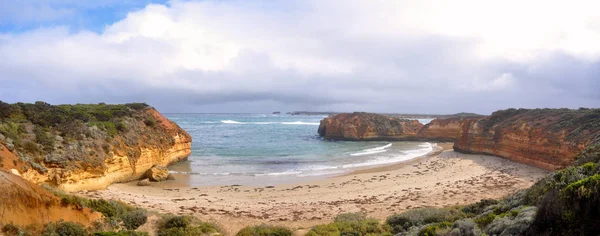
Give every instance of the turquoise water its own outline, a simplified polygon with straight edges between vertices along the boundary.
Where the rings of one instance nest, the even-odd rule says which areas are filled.
[[[170,167],[172,172],[192,186],[241,184],[246,185],[267,185],[296,182],[341,174],[357,169],[405,161],[425,154],[433,149],[434,144],[419,142],[346,142],[322,140],[317,133],[319,122],[325,116],[303,116],[256,114],[166,114],[166,117],[175,122],[192,136],[192,153],[186,162],[179,163]]]

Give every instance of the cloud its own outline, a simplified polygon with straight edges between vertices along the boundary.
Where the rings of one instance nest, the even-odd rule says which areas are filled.
[[[243,111],[267,112],[273,110],[317,110],[444,113],[471,111],[485,113],[508,107],[566,107],[595,106],[599,105],[600,47],[593,40],[599,36],[598,17],[589,9],[594,2],[564,5],[547,4],[549,10],[543,10],[533,5],[526,9],[536,10],[536,19],[531,19],[530,12],[513,6],[523,3],[509,1],[499,5],[483,5],[477,1],[459,1],[450,5],[420,1],[313,1],[291,2],[235,1],[173,1],[166,5],[151,4],[127,14],[125,18],[107,26],[103,31],[73,30],[66,26],[40,28],[18,33],[0,33],[0,99],[8,101],[25,101],[44,100],[53,103],[146,101],[164,111],[173,112],[228,112]],[[561,9],[564,15],[574,16],[557,18],[552,14]]]

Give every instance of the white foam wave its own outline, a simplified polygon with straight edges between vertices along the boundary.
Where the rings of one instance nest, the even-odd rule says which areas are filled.
[[[320,123],[318,122],[306,122],[297,121],[293,122],[281,122],[281,124],[288,125],[320,125]]]
[[[408,150],[401,153],[403,154],[392,157],[387,156],[383,157],[378,157],[372,160],[360,163],[348,164],[342,166],[342,168],[352,168],[369,166],[378,165],[388,164],[406,161],[417,157],[425,155],[430,152],[433,151],[434,145],[430,143],[425,143],[418,146],[421,148],[414,150]]]
[[[232,120],[221,120],[221,123],[228,124],[245,124],[242,122],[240,122]]]
[[[386,149],[392,146],[392,143],[390,143],[383,146],[372,148],[362,150],[359,152],[350,154],[350,156],[360,156],[373,154],[385,152],[387,151]]]
[[[231,175],[231,173],[198,173],[194,172],[176,171],[169,171],[169,173],[175,174],[179,174],[196,175],[204,175],[209,176],[207,175],[222,176]]]
[[[349,155],[351,156],[361,156],[374,154],[379,153],[385,152],[388,150],[372,150],[370,151],[362,151],[357,153],[353,153]]]
[[[289,171],[280,172],[262,173],[258,174],[254,174],[254,176],[273,176],[290,175],[297,175],[302,173],[304,172],[300,171],[288,170]]]

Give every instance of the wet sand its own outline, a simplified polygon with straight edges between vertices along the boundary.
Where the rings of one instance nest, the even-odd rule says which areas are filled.
[[[114,184],[106,190],[77,192],[79,194],[94,198],[117,199],[131,204],[160,212],[196,216],[203,220],[216,223],[221,226],[227,235],[233,235],[240,229],[246,226],[264,223],[285,226],[295,229],[305,229],[318,224],[329,223],[337,214],[347,212],[363,212],[369,216],[382,220],[392,214],[415,208],[430,207],[440,207],[469,204],[484,198],[501,198],[506,195],[530,186],[549,172],[544,170],[492,156],[463,154],[452,151],[451,144],[439,144],[442,150],[408,162],[358,171],[341,176],[298,184],[256,187],[232,185],[228,186],[188,187],[161,187],[157,186],[141,187],[134,183]]]

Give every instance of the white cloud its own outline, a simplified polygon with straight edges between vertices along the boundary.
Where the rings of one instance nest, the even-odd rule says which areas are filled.
[[[167,5],[149,5],[142,9],[128,14],[126,18],[109,26],[101,33],[85,31],[71,32],[65,27],[38,29],[22,33],[0,35],[0,82],[32,92],[26,95],[0,88],[0,99],[28,100],[37,99],[61,102],[102,100],[120,102],[139,98],[173,110],[172,101],[183,103],[182,107],[205,107],[210,104],[244,102],[272,101],[299,109],[342,109],[387,111],[448,112],[467,110],[486,112],[511,106],[586,106],[597,104],[598,96],[577,97],[574,93],[572,99],[537,99],[556,95],[537,91],[534,99],[507,97],[499,92],[522,93],[535,84],[545,84],[550,92],[556,80],[543,73],[531,73],[532,68],[544,68],[566,58],[577,63],[597,65],[600,54],[599,18],[593,9],[600,9],[595,1],[571,3],[540,1],[511,1],[493,2],[469,0],[448,1],[314,1],[301,2],[207,1],[196,2],[174,1]],[[496,93],[480,98],[480,105],[461,107],[461,101],[467,101],[483,92]],[[598,72],[593,66],[573,79],[586,82]],[[505,99],[492,107],[485,105],[486,99],[497,101]],[[409,105],[407,101],[423,103],[423,106]],[[440,98],[457,103],[442,104]]]

